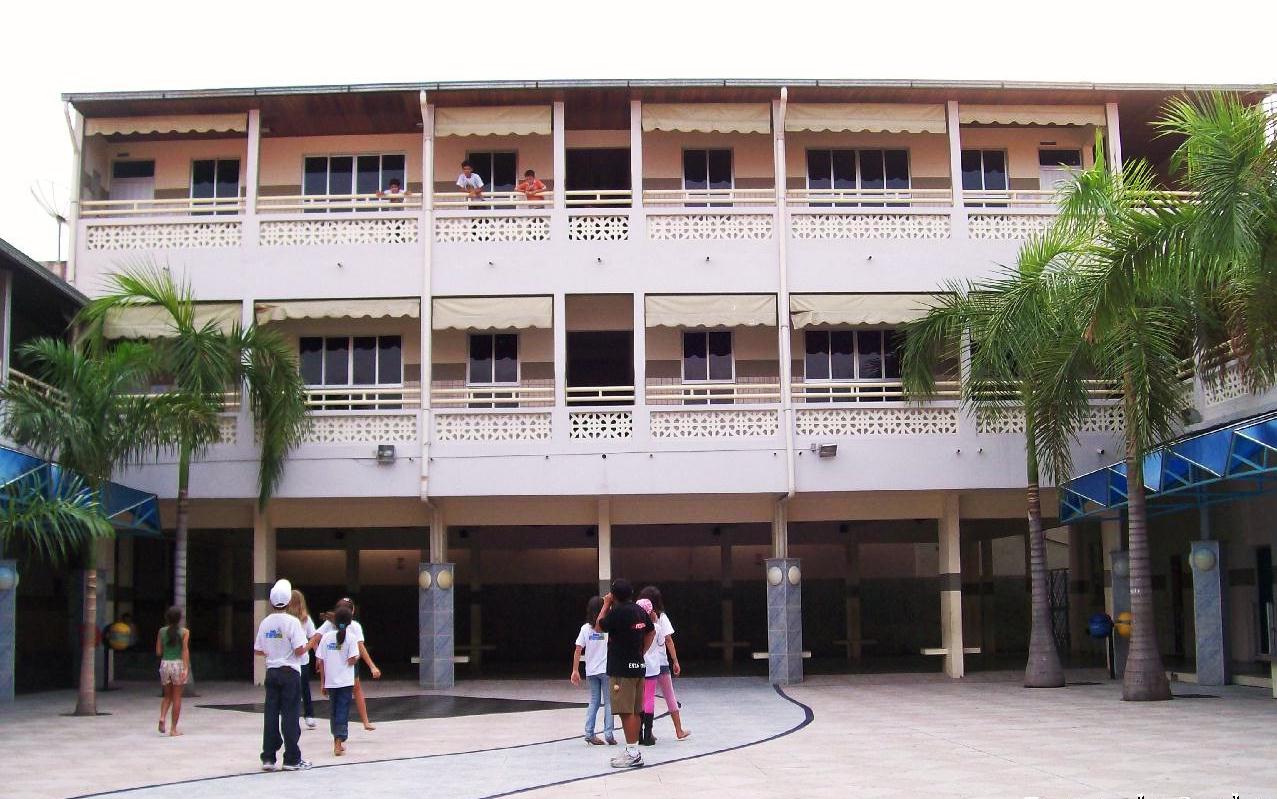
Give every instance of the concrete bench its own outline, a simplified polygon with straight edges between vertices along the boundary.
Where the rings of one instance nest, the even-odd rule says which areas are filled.
[[[924,648],[919,651],[923,656],[943,656],[948,654],[949,650],[944,647],[935,647],[933,648]],[[981,654],[981,647],[964,647],[962,651],[965,654]]]
[[[467,655],[454,655],[452,659],[454,664],[468,664],[471,658]],[[420,665],[420,656],[412,656],[410,659],[411,664],[416,665]]]
[[[763,660],[768,659],[769,653],[765,651],[761,652],[755,652],[751,653],[753,660]],[[810,651],[803,650],[801,653],[802,658],[807,659],[811,658],[812,654]]]

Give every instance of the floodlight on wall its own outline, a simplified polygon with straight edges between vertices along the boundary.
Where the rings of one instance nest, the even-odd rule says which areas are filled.
[[[838,445],[834,443],[811,444],[811,452],[818,454],[818,458],[831,458],[836,457],[838,449]]]
[[[376,452],[376,459],[379,464],[392,464],[396,459],[396,447],[392,444],[378,444]]]

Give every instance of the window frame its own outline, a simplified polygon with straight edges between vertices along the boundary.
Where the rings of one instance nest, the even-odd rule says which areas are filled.
[[[903,332],[901,327],[862,327],[832,326],[803,331],[803,383],[818,386],[847,386],[866,383],[902,383],[902,377],[885,377],[887,352],[892,340]],[[833,378],[832,346],[826,346],[829,378],[810,378],[806,364],[807,352],[807,335],[822,334],[827,337],[836,332],[849,332],[853,334],[851,357],[853,378]],[[861,333],[881,333],[881,343],[879,351],[881,377],[861,377]],[[883,402],[883,397],[858,392],[850,394],[844,399],[836,396],[828,398],[806,399],[805,402]]]
[[[523,353],[520,332],[487,331],[469,330],[467,334],[466,345],[466,386],[477,388],[497,387],[502,388],[516,388],[522,385]],[[494,354],[493,367],[493,374],[495,378],[495,337],[500,335],[509,335],[514,337],[516,350],[516,378],[514,382],[478,382],[473,380],[472,369],[471,345],[473,338],[480,336],[492,338],[492,350]]]
[[[888,190],[907,191],[912,190],[912,160],[910,148],[888,147],[808,147],[804,149],[805,179],[807,190],[811,191],[811,173],[809,163],[809,154],[813,152],[824,152],[830,155],[831,172],[829,176],[832,190],[833,189],[832,156],[834,152],[849,152],[854,154],[855,178],[855,187],[844,191],[854,191],[858,192],[863,190],[863,170],[861,165],[862,153],[867,152],[883,153],[884,169],[884,183],[886,182],[885,161],[885,154],[889,151],[897,151],[904,152],[906,160],[906,176],[908,185],[904,188]]]
[[[486,156],[491,164],[491,157],[499,154],[503,155],[507,154],[512,156],[514,160],[514,179],[509,189],[496,189],[492,173],[494,169],[488,168],[490,174],[486,177],[483,192],[487,193],[497,191],[514,191],[521,177],[519,173],[520,161],[518,148],[510,149],[497,149],[466,151],[465,160],[473,162],[477,156]]]
[[[334,334],[298,335],[299,360],[302,341],[306,339],[319,339],[324,343],[321,349],[321,382],[327,379],[326,341],[330,339],[347,338],[347,358],[346,373],[349,380],[354,381],[354,338],[373,338],[377,340],[374,368],[379,382],[371,383],[361,383],[329,384],[322,382],[317,384],[305,383],[307,389],[372,388],[404,388],[404,335],[395,333],[377,334]],[[399,365],[400,379],[396,382],[380,382],[381,374],[381,339],[394,337],[399,339],[400,361]]]
[[[720,327],[711,328],[680,328],[680,381],[685,384],[706,385],[722,385],[735,384],[737,379],[735,341],[735,332],[732,328]],[[708,338],[710,333],[727,333],[729,337],[731,370],[731,377],[726,379],[721,378],[715,379],[709,377],[709,349]],[[706,363],[706,379],[688,379],[686,371],[687,362],[686,345],[686,337],[688,333],[704,335],[705,339]]]
[[[373,151],[369,152],[347,152],[305,153],[301,156],[300,173],[301,197],[324,197],[331,196],[331,160],[335,158],[352,158],[352,195],[357,193],[353,189],[357,188],[358,172],[358,158],[374,156],[379,159],[378,181],[379,185],[378,191],[385,191],[386,185],[384,158],[398,156],[404,159],[402,192],[407,192],[408,170],[408,161],[406,151]],[[321,194],[308,195],[305,187],[306,161],[312,158],[323,158],[327,160],[325,193]]]

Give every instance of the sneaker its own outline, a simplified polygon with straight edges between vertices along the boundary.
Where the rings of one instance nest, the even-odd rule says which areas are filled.
[[[294,764],[284,764],[283,769],[285,771],[292,771],[307,770],[313,767],[309,761],[301,760]]]
[[[604,745],[604,740],[596,736],[591,736],[586,738],[585,737],[585,742],[590,745],[598,746],[599,745]]]
[[[605,739],[606,745],[613,746],[617,745],[617,740],[611,735],[606,735]]]
[[[314,718],[310,717],[305,717],[305,723],[308,729],[316,729],[316,724]]]
[[[641,753],[637,753],[630,755],[623,751],[618,756],[611,759],[610,763],[612,768],[628,768],[641,767],[643,764]]]
[[[261,769],[264,771],[276,771],[277,766],[275,761],[268,761],[264,759],[260,761],[261,763]]]

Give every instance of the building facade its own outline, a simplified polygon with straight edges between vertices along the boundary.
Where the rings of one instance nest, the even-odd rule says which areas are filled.
[[[805,658],[938,658],[948,676],[1027,642],[1023,427],[1014,417],[974,419],[957,405],[962,362],[941,370],[941,397],[922,404],[901,393],[897,328],[921,313],[946,280],[984,277],[1013,261],[1024,237],[1052,222],[1055,184],[1100,159],[1146,158],[1164,172],[1171,145],[1149,125],[1167,99],[1195,87],[877,82],[598,82],[449,84],[68,95],[77,122],[71,283],[92,297],[112,271],[146,263],[190,283],[207,319],[269,325],[296,345],[314,420],[269,508],[256,508],[254,432],[246,410],[228,406],[222,440],[193,468],[192,619],[196,648],[225,653],[243,674],[253,620],[265,613],[266,588],[280,575],[311,591],[312,605],[356,593],[378,660],[405,668],[415,656],[423,685],[449,686],[458,670],[560,659],[588,598],[616,575],[663,586],[689,656],[742,664],[765,660],[773,682],[800,680]],[[1079,656],[1100,651],[1081,634],[1087,613],[1113,605],[1102,586],[1113,524],[1052,531],[1052,564],[1067,572],[1061,637]],[[162,612],[166,550],[141,541],[119,543],[110,563],[123,610]],[[1110,393],[1099,387],[1074,457],[1081,472],[1115,460],[1122,419]],[[164,457],[121,478],[170,499],[177,487],[173,459]],[[145,315],[119,317],[118,336],[147,336]],[[481,194],[463,191],[463,162],[484,184]],[[529,169],[545,187],[518,187]]]

